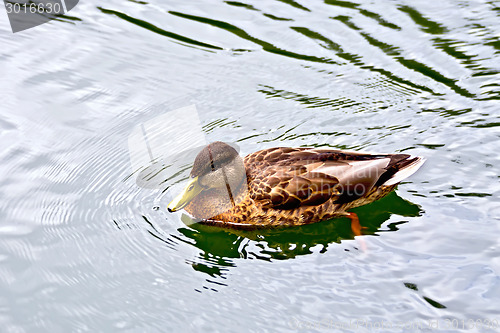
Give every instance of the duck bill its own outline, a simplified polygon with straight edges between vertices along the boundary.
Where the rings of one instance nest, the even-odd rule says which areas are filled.
[[[169,212],[174,212],[182,209],[198,195],[204,188],[198,183],[198,177],[194,177],[196,178],[191,179],[182,192],[175,198],[170,202],[167,208]]]

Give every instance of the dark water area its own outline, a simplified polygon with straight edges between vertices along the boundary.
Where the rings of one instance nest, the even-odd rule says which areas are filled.
[[[87,0],[56,20],[13,35],[5,11],[0,10],[0,111],[0,332],[44,332],[129,331],[138,332],[217,331],[286,332],[290,331],[479,332],[500,331],[500,171],[500,4],[496,1],[263,1],[97,1]],[[190,172],[188,167],[170,170],[164,189],[146,189],[135,182],[129,151],[129,136],[138,125],[190,104],[196,106],[205,140],[236,142],[242,155],[273,146],[330,148],[391,153],[400,152],[426,157],[426,164],[384,199],[356,209],[365,233],[355,237],[346,217],[296,228],[248,231],[228,230],[190,223],[182,213],[168,214],[166,207]]]

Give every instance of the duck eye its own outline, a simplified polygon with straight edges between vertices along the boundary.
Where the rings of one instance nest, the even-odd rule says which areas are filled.
[[[187,190],[189,191],[193,190],[194,186],[194,184],[191,184],[188,188]]]

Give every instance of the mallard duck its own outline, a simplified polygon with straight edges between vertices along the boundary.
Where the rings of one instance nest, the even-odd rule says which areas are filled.
[[[383,197],[393,190],[397,184],[418,170],[425,160],[421,157],[416,157],[405,154],[374,154],[315,148],[292,148],[280,147],[261,150],[250,154],[242,159],[234,148],[228,144],[219,141],[208,144],[195,158],[187,186],[168,206],[168,211],[173,212],[183,209],[201,223],[236,228],[256,228],[304,225],[338,217],[350,217],[355,234],[361,234],[361,227],[355,214],[348,212],[349,209],[370,203]]]

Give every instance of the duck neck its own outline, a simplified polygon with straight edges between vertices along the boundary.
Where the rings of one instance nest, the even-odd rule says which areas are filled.
[[[203,191],[196,196],[185,208],[186,211],[195,218],[204,219],[212,219],[216,216],[225,212],[228,211],[241,202],[248,193],[248,186],[246,181],[243,181],[236,186],[231,186],[229,182],[227,182],[225,187],[212,188]]]

